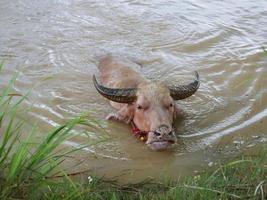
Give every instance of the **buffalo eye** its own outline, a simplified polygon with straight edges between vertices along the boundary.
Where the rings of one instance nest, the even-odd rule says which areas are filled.
[[[140,110],[144,109],[143,108],[141,105],[137,105],[137,109]]]
[[[173,103],[169,103],[166,107],[167,109],[168,107],[168,109],[173,107],[175,105]]]

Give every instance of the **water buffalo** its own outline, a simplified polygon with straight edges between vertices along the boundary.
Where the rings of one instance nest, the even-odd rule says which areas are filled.
[[[184,99],[192,95],[196,92],[200,85],[198,72],[195,72],[196,76],[194,81],[187,85],[178,85],[166,86],[159,83],[151,81],[145,78],[134,69],[138,69],[139,66],[135,63],[129,60],[114,56],[110,55],[101,58],[98,67],[100,73],[100,78],[101,84],[97,80],[95,76],[93,76],[93,80],[95,88],[101,95],[110,100],[111,105],[118,110],[116,113],[110,113],[107,117],[107,119],[128,123],[132,122],[137,128],[147,133],[146,143],[151,149],[158,150],[166,149],[176,143],[177,139],[174,132],[173,123],[176,117],[177,111],[174,101]]]

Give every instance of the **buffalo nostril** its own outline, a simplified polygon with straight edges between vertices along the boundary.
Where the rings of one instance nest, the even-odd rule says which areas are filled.
[[[155,131],[154,133],[156,136],[160,136],[161,134],[159,132]]]

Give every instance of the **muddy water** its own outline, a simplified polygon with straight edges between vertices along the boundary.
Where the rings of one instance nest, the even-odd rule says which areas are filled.
[[[35,1],[31,0],[17,1],[0,0],[0,58],[6,60],[6,66],[0,77],[0,87],[3,87],[15,72],[19,75],[14,91],[24,94],[31,89],[30,97],[24,102],[25,106],[32,106],[32,111],[22,117],[31,123],[37,122],[43,132],[81,113],[89,113],[92,119],[100,121],[104,129],[99,132],[86,127],[81,128],[88,134],[80,134],[64,143],[68,147],[77,147],[88,143],[88,147],[68,159],[67,167],[71,171],[88,170],[101,176],[119,177],[124,181],[136,181],[151,177],[177,177],[197,171],[202,167],[215,165],[218,159],[232,156],[244,152],[250,152],[253,148],[266,144],[267,110],[267,56],[263,54],[262,46],[267,46],[267,1],[261,0],[256,3],[252,1],[200,1],[194,0],[172,1],[156,0],[152,2],[137,0],[108,1],[62,0]],[[96,93],[91,80],[93,74],[97,72],[97,57],[109,52],[122,55],[141,63],[143,74],[148,78],[168,83],[191,81],[193,70],[198,70],[201,78],[201,86],[196,95],[176,103],[185,113],[185,118],[176,122],[179,144],[174,150],[166,152],[153,152],[132,136],[128,126],[103,120],[112,109],[106,100]],[[103,142],[95,144],[99,139]]]

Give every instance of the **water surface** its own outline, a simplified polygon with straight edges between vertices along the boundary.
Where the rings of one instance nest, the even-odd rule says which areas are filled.
[[[131,135],[129,127],[123,124],[103,121],[104,131],[94,131],[84,127],[81,131],[88,131],[87,135],[81,134],[71,140],[66,141],[64,145],[68,147],[78,147],[85,143],[91,144],[110,137],[114,139],[88,147],[69,159],[66,165],[70,171],[89,170],[101,176],[118,177],[124,181],[136,181],[151,177],[170,177],[177,178],[181,175],[193,173],[208,165],[216,164],[218,159],[230,157],[243,152],[250,152],[252,148],[267,144],[266,128],[267,124],[267,56],[263,54],[262,46],[267,46],[267,2],[263,0],[255,2],[247,0],[237,1],[201,1],[193,0],[171,1],[156,0],[152,2],[137,0],[105,1],[87,1],[57,0],[37,1],[31,0],[15,1],[1,0],[0,5],[0,59],[6,59],[6,66],[0,77],[0,89],[4,86],[14,73],[18,73],[18,79],[15,88],[16,92],[24,94],[31,89],[31,94],[24,104],[33,107],[29,114],[22,117],[31,123],[37,122],[40,128],[44,131],[84,112],[90,113],[91,118],[100,121],[113,110],[106,100],[96,93],[92,83],[92,75],[97,72],[98,56],[111,52],[125,56],[141,64],[143,74],[153,80],[159,80],[165,83],[184,82],[190,81],[194,70],[200,71],[201,87],[195,95],[183,101],[178,101],[177,105],[185,111],[185,119],[176,122],[179,144],[174,150],[166,152],[153,152]]]

